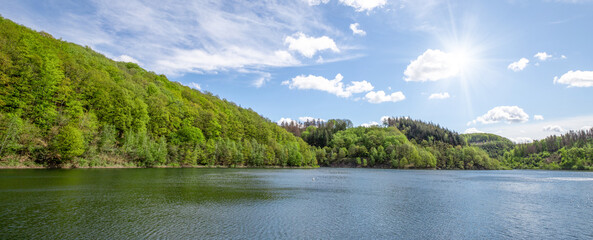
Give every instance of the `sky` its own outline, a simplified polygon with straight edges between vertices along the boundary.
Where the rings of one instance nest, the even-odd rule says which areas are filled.
[[[57,38],[89,47],[117,61],[134,62],[145,68],[200,91],[207,91],[257,112],[275,122],[312,119],[350,119],[356,126],[379,125],[384,117],[407,117],[435,123],[461,133],[485,132],[497,134],[518,142],[526,142],[593,126],[593,0],[501,0],[497,1],[393,0],[279,0],[239,1],[165,0],[2,0],[0,15],[35,30],[48,32]]]

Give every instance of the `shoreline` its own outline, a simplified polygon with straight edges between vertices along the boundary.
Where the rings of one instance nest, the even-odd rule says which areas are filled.
[[[318,166],[302,166],[298,167],[284,166],[227,166],[220,165],[210,166],[195,165],[197,166],[152,166],[148,167],[144,166],[107,166],[83,167],[73,166],[55,167],[33,166],[0,166],[0,170],[9,169],[13,170],[18,169],[138,169],[161,168],[191,168],[214,169],[218,168],[231,169],[312,169],[321,168]]]

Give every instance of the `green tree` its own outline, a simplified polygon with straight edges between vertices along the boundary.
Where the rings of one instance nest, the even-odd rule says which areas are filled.
[[[85,150],[85,145],[83,135],[79,129],[71,125],[67,125],[60,129],[59,133],[56,137],[53,144],[62,158],[68,160],[83,154]]]

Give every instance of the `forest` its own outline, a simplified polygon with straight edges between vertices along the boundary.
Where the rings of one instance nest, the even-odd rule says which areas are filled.
[[[560,136],[553,136],[528,144],[516,144],[505,138],[491,134],[459,134],[436,124],[404,117],[388,117],[380,126],[354,127],[351,121],[346,119],[317,120],[277,124],[253,111],[209,93],[200,91],[169,80],[164,76],[145,70],[133,63],[114,61],[86,47],[55,39],[49,33],[35,31],[0,17],[0,167],[158,167],[162,166],[183,167],[209,166],[244,167],[354,167],[440,169],[509,169],[513,168],[591,170],[593,166],[593,130],[570,132]]]
[[[385,119],[383,126],[359,127],[352,127],[352,123],[348,120],[342,119],[332,119],[325,122],[316,121],[284,123],[280,125],[290,132],[300,137],[315,148],[315,155],[320,166],[359,167],[442,169],[502,169],[503,167],[497,158],[490,157],[486,151],[478,147],[469,145],[459,134],[434,124],[412,119],[406,117]]]
[[[233,103],[168,80],[165,76],[144,70],[134,63],[115,62],[89,48],[55,39],[50,34],[34,31],[0,17],[0,148],[1,166],[89,167],[100,166],[193,166],[197,165],[222,166],[317,166],[313,149],[301,139],[287,132],[276,124],[251,110],[242,108]]]

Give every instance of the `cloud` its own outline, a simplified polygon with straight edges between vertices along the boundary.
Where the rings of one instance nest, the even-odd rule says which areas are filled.
[[[276,123],[279,125],[283,124],[281,123],[289,124],[293,122],[296,124],[296,121],[292,120],[294,119],[288,118],[282,118]]]
[[[509,69],[515,72],[521,71],[525,69],[529,62],[529,60],[525,58],[521,58],[519,61],[511,63],[512,64],[508,65],[508,69]]]
[[[372,121],[368,123],[364,123],[359,126],[365,127],[368,127],[377,126],[380,124],[374,121]]]
[[[526,137],[517,137],[513,138],[510,138],[508,139],[517,144],[521,144],[532,143],[534,140],[532,138]]]
[[[550,55],[545,52],[538,52],[538,53],[534,55],[534,57],[539,59],[540,61],[544,61],[550,58],[552,58],[552,55]]]
[[[273,66],[277,67],[298,65],[301,63],[285,51],[276,51],[272,53],[264,53],[258,50],[252,49],[246,49],[234,46],[222,51],[214,54],[201,50],[176,50],[169,56],[157,61],[163,71],[173,74],[177,72],[191,72],[200,73],[203,71],[211,71],[233,69],[239,69],[251,66]]]
[[[370,11],[378,7],[382,7],[386,4],[386,0],[339,0],[339,2],[347,6],[353,7],[357,12],[368,11]]]
[[[564,130],[561,126],[557,125],[548,125],[543,128],[543,131],[550,132],[555,132],[560,133],[564,132]]]
[[[564,54],[563,56],[562,54],[561,59],[567,59],[567,58]]]
[[[466,134],[480,133],[484,133],[484,132],[479,130],[475,128],[470,128],[468,129],[467,129],[463,132]]]
[[[329,50],[336,52],[340,52],[334,40],[326,36],[318,37],[320,38],[309,37],[302,32],[298,32],[292,36],[285,37],[285,44],[289,44],[288,45],[289,50],[296,51],[302,55],[308,58],[312,58],[318,51]]]
[[[308,3],[309,6],[313,6],[322,4],[326,4],[330,1],[328,0],[303,0]]]
[[[139,64],[139,61],[132,57],[127,55],[120,55],[120,56],[113,59],[113,60],[118,61],[125,62],[129,62]]]
[[[346,87],[345,91],[351,93],[359,93],[372,91],[374,88],[371,83],[370,83],[365,80],[361,81],[353,81],[351,85],[347,87]]]
[[[450,98],[450,96],[448,92],[443,92],[445,93],[434,93],[429,96],[429,100],[440,99],[446,99]]]
[[[534,115],[534,120],[537,120],[535,121],[540,120],[544,120],[544,117],[541,115]]]
[[[454,55],[437,50],[428,49],[421,55],[417,59],[412,61],[407,67],[404,73],[405,77],[404,81],[417,81],[421,82],[430,81],[435,81],[457,76],[460,72],[459,65],[455,60],[456,59]]]
[[[555,84],[557,83],[569,85],[569,87],[593,87],[593,71],[580,71],[576,70],[578,71],[570,71],[566,73],[559,78],[557,76],[553,79]]]
[[[405,98],[404,94],[401,91],[392,93],[393,94],[387,95],[384,91],[380,91],[374,92],[376,91],[371,91],[366,94],[364,98],[370,103],[379,104],[377,103],[390,102],[396,102],[404,100]]]
[[[391,117],[387,116],[383,116],[380,118],[380,122],[384,124],[386,124],[388,119]]]
[[[363,30],[358,28],[360,27],[359,23],[352,23],[354,24],[350,24],[350,28],[352,31],[354,35],[356,35],[365,36],[366,34],[367,33]]]
[[[593,127],[593,126],[584,126],[579,130],[585,130],[586,131],[587,130],[591,130]]]
[[[201,87],[198,83],[192,82],[189,84],[190,87],[194,89],[201,90]]]
[[[260,73],[261,76],[254,81],[253,84],[256,88],[259,88],[266,84],[265,83],[269,81],[271,77],[271,74],[266,72],[264,72]]]
[[[334,79],[330,80],[321,76],[307,75],[309,76],[300,75],[291,79],[291,80],[282,82],[282,85],[289,85],[289,89],[294,89],[307,90],[307,89],[324,91],[333,94],[337,96],[346,98],[352,96],[352,94],[370,91],[374,88],[369,82],[365,81],[354,81],[349,85],[345,87],[342,81],[344,77],[340,74],[337,74]]]
[[[525,113],[523,109],[522,109],[517,106],[499,106],[490,110],[485,114],[467,124],[475,124],[479,122],[483,124],[488,124],[497,123],[503,121],[507,123],[518,123],[527,122],[529,118],[529,115]]]

